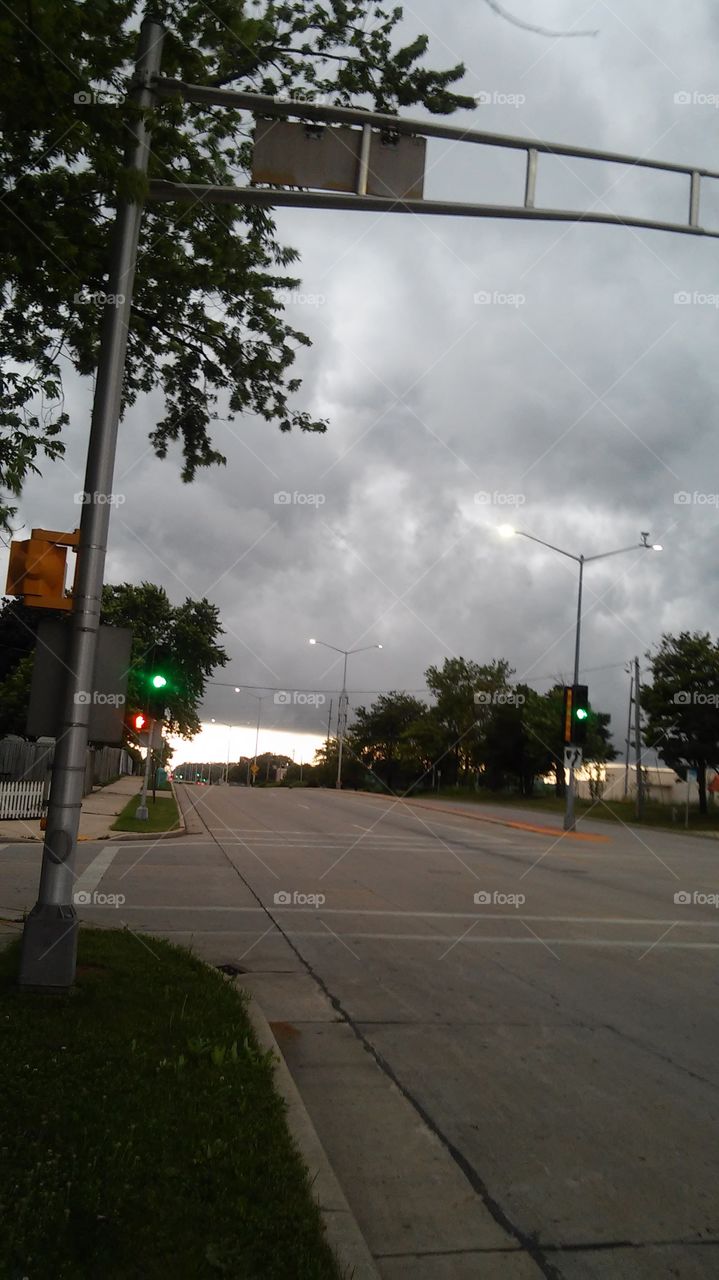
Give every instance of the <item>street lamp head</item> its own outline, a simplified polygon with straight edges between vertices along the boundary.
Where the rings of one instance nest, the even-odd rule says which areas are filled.
[[[384,646],[380,643],[379,643],[375,646],[379,649],[382,649],[383,647]]]
[[[236,693],[239,693],[241,690],[241,688],[236,686],[234,689],[235,694]]]
[[[509,538],[515,535],[517,531],[514,527],[508,524],[503,524],[498,527],[498,534],[504,538]]]
[[[656,543],[651,545],[651,549],[656,552],[660,552],[664,550],[662,544]]]
[[[316,645],[317,641],[315,638],[310,638],[308,642],[311,645]]]

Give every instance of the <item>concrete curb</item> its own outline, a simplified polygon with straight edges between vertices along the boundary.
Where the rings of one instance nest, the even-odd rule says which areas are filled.
[[[314,1195],[320,1209],[328,1242],[336,1256],[343,1274],[349,1280],[380,1280],[380,1274],[330,1163],[288,1068],[269,1024],[252,994],[243,989],[241,977],[233,982],[248,998],[248,1012],[257,1040],[264,1051],[271,1050],[275,1058],[274,1077],[276,1087],[285,1102],[287,1123],[292,1137],[309,1171]]]

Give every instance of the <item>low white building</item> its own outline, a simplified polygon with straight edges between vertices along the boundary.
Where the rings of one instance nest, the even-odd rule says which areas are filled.
[[[586,763],[576,772],[577,796],[583,799],[601,798],[614,801],[634,798],[636,794],[636,769],[633,764],[627,769],[624,763],[614,761],[603,764]],[[648,800],[667,805],[686,805],[688,791],[690,805],[698,805],[698,783],[682,781],[673,769],[665,766],[647,764],[642,767],[645,795]],[[707,788],[718,775],[709,769],[707,780]],[[709,803],[714,802],[716,793],[709,791]]]

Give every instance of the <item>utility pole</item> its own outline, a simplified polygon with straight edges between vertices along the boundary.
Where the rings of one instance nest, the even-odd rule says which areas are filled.
[[[62,724],[56,745],[38,898],[24,926],[18,981],[21,987],[48,990],[67,990],[75,979],[78,923],[73,903],[74,863],[81,807],[89,716],[111,506],[118,428],[142,207],[138,200],[119,199],[115,220],[87,456],[84,490],[89,499],[83,504]],[[164,27],[150,16],[142,22],[137,60],[129,97],[136,111],[127,126],[132,136],[125,167],[137,174],[139,187],[148,170],[150,135],[145,119],[155,103],[154,80],[159,71]]]
[[[643,783],[641,763],[642,748],[641,739],[641,719],[640,696],[641,691],[639,659],[637,655],[634,660],[634,701],[635,723],[635,749],[636,771],[636,816],[638,820],[642,819],[644,806]]]
[[[630,666],[630,682],[627,727],[625,742],[624,795],[625,801],[628,796],[630,757],[631,735],[633,700],[634,677]]]
[[[342,769],[343,748],[347,719],[347,694],[346,685],[348,653],[344,653],[344,658],[342,691],[339,698],[337,732],[338,748],[338,759],[336,783],[336,789],[341,789],[342,785],[341,773]]]
[[[579,565],[577,604],[573,676],[573,690],[576,691],[579,680],[579,672],[581,637],[582,602],[583,588],[583,575],[585,560],[584,554],[577,558]],[[563,827],[564,831],[574,831],[576,827],[575,812],[576,778],[575,767],[572,762],[569,771],[569,780],[566,798],[566,806]]]

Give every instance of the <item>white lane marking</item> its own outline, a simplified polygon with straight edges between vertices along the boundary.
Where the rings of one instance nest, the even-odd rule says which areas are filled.
[[[525,920],[537,923],[605,925],[628,925],[644,927],[658,927],[670,925],[681,928],[719,928],[719,921],[709,920],[694,920],[674,921],[652,918],[542,916],[516,912],[506,913],[415,911],[387,909],[333,908],[324,907],[318,908],[271,904],[275,912],[287,914],[305,914],[319,917],[327,914],[363,917],[387,917],[411,919],[435,919],[491,921]],[[260,906],[188,905],[151,905],[133,904],[132,911],[183,912],[251,913],[264,914],[265,908]]]
[[[310,809],[310,805],[302,804],[298,802],[298,807],[301,807],[308,810]]]
[[[473,935],[461,941],[465,944],[490,946],[499,945],[515,945],[571,947],[624,948],[646,951],[647,940],[570,939],[564,938],[536,939],[532,937],[477,937]],[[447,935],[435,934],[362,934],[354,932],[345,935],[354,940],[371,941],[391,941],[426,942],[446,944],[448,940]],[[191,932],[192,936],[212,937],[216,936],[255,938],[258,943],[270,932],[270,928],[258,939],[256,930],[233,931],[223,930],[172,929],[162,928],[163,936],[185,936]],[[670,949],[685,950],[719,950],[719,943],[705,942],[660,942],[654,946],[653,951]],[[285,930],[285,935],[290,938],[327,939],[332,936],[326,932],[302,932]],[[275,933],[275,939],[283,936]]]
[[[119,850],[120,846],[111,846],[102,849],[75,882],[74,893],[82,892],[90,893],[95,890]]]

